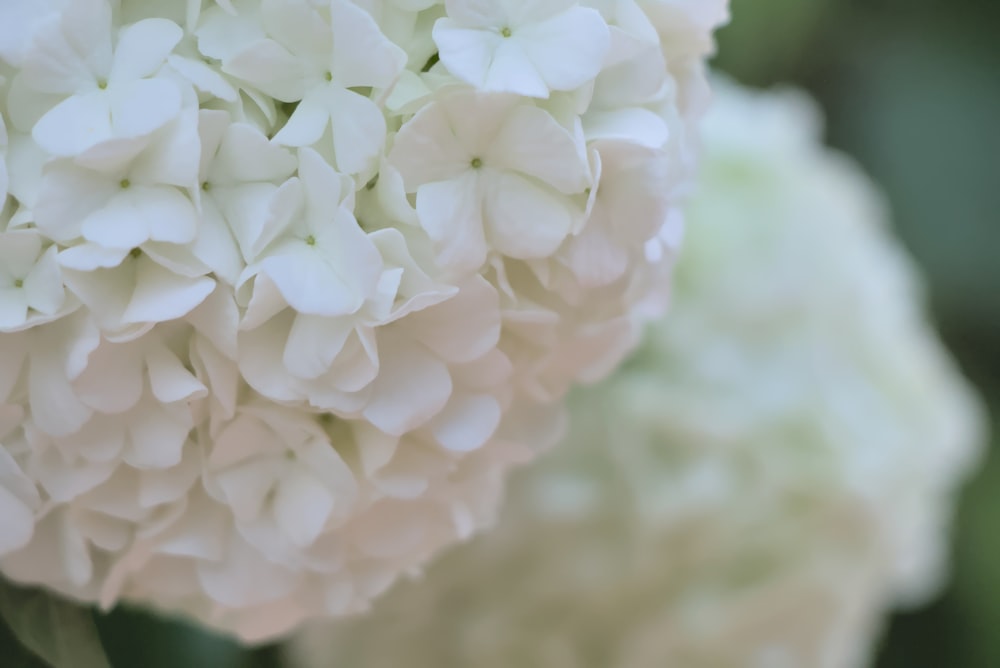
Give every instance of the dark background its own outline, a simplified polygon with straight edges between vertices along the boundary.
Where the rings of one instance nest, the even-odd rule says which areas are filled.
[[[789,82],[807,88],[828,112],[828,142],[854,156],[884,188],[893,205],[897,232],[926,272],[933,313],[947,343],[992,406],[1000,405],[1000,176],[1000,1],[986,0],[733,0],[734,22],[720,33],[719,67],[743,83],[764,86]],[[962,496],[954,537],[953,577],[949,588],[930,607],[892,617],[874,668],[1000,668],[1000,459],[992,451]],[[280,665],[273,647],[247,653],[220,639],[192,632],[177,624],[152,623],[146,614],[118,611],[99,620],[103,639],[115,666],[154,668],[262,668]]]

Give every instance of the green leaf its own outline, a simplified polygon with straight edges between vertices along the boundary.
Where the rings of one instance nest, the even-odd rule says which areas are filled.
[[[26,668],[110,668],[110,664],[105,654],[90,610],[67,601],[42,590],[21,588],[0,580],[0,617],[7,627],[2,631],[18,641],[23,649],[37,656],[33,663],[30,655],[10,661],[4,653],[4,666],[22,666]],[[4,641],[4,645],[16,644]]]
[[[181,617],[164,615],[127,604],[118,606],[107,614],[95,614],[95,620],[111,665],[127,668],[176,668],[183,667],[228,668],[263,668],[263,664],[251,663],[251,650],[229,636],[215,633],[201,625]]]
[[[0,654],[5,668],[50,668],[50,666],[37,657],[20,644],[6,625],[0,623]]]

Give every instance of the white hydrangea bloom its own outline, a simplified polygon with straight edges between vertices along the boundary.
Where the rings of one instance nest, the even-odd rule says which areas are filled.
[[[700,65],[712,47],[711,31],[725,18],[725,0],[706,21],[701,6],[662,8],[655,2],[464,0],[3,0],[0,4],[0,574],[106,607],[123,600],[183,613],[254,643],[277,637],[308,618],[358,613],[403,572],[413,572],[443,547],[490,524],[498,506],[504,473],[560,437],[563,397],[572,383],[605,375],[635,342],[639,322],[666,298],[679,218],[676,207],[693,176],[693,134],[707,96]]]
[[[652,667],[841,668],[864,665],[886,608],[923,601],[941,581],[951,494],[978,451],[979,407],[926,324],[915,269],[886,233],[883,203],[858,168],[820,145],[818,113],[799,93],[759,94],[724,86],[707,124],[703,188],[690,209],[690,228],[679,269],[671,318],[651,328],[642,350],[603,386],[576,395],[570,438],[549,459],[515,477],[498,528],[436,561],[423,580],[402,583],[377,603],[371,616],[305,632],[293,649],[302,665],[525,667]]]

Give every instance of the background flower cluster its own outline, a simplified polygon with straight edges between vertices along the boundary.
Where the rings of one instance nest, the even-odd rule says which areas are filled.
[[[927,325],[921,281],[909,259],[889,235],[882,198],[853,163],[821,146],[821,120],[812,101],[795,91],[756,93],[720,81],[705,126],[705,157],[700,192],[689,209],[689,229],[678,265],[671,316],[652,325],[639,351],[607,383],[574,394],[570,436],[549,456],[514,479],[505,512],[496,530],[442,557],[422,580],[400,584],[365,619],[311,629],[294,647],[298,666],[516,666],[543,668],[694,666],[860,668],[868,664],[888,609],[924,602],[941,587],[954,493],[978,459],[982,437],[982,408]]]

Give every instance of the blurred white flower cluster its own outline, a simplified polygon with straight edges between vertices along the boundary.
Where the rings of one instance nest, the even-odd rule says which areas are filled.
[[[285,632],[307,617],[362,611],[395,577],[492,519],[504,470],[559,436],[559,401],[574,381],[600,378],[635,343],[637,314],[663,300],[680,221],[674,205],[693,173],[693,127],[707,99],[703,68],[714,27],[726,17],[726,1],[633,0],[2,0],[0,18],[0,572],[108,607],[122,598],[188,614],[254,642]]]
[[[846,668],[864,665],[886,608],[932,594],[942,572],[951,494],[977,453],[980,423],[978,405],[924,320],[918,278],[906,257],[888,235],[881,199],[854,165],[821,147],[818,116],[811,102],[796,93],[758,94],[723,86],[708,121],[703,189],[692,205],[669,320],[652,328],[640,352],[604,386],[576,395],[570,438],[545,461],[515,478],[508,505],[496,531],[452,552],[431,567],[426,580],[402,583],[376,605],[373,617],[305,633],[294,650],[303,665],[594,668]]]

